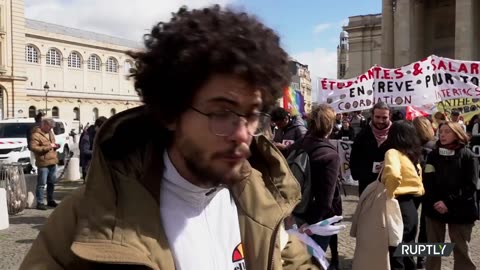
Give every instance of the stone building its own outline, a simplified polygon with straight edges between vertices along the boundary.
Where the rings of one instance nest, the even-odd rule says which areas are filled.
[[[349,43],[348,39],[349,35],[347,31],[342,31],[340,35],[340,43],[337,47],[337,78],[340,79],[346,78],[345,76],[348,69],[349,61]]]
[[[475,0],[382,0],[382,14],[349,17],[349,24],[343,29],[349,34],[348,67],[345,78],[354,77],[364,72],[373,65],[378,64],[389,68],[402,66],[424,58],[432,54],[452,58],[466,60],[480,60],[480,8],[480,1]]]
[[[24,0],[0,0],[0,79],[1,99],[0,106],[1,118],[30,117],[41,111],[47,111],[48,116],[61,118],[74,127],[80,124],[91,123],[100,116],[109,116],[133,106],[140,105],[140,99],[134,90],[132,80],[126,77],[134,62],[125,55],[125,51],[141,48],[140,43],[123,39],[25,18],[24,11]]]
[[[312,83],[310,73],[308,69],[308,65],[304,65],[294,59],[290,60],[290,64],[296,68],[292,69],[293,74],[292,76],[291,87],[296,90],[300,91],[304,98],[305,112],[308,113],[311,111],[312,105]]]

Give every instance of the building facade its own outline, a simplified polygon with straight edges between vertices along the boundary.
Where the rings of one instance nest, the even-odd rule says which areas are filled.
[[[308,69],[308,65],[301,64],[301,63],[295,60],[290,60],[290,64],[292,67],[292,74],[291,87],[295,90],[300,92],[304,98],[305,112],[308,113],[311,111],[312,105],[312,83],[310,73]]]
[[[399,67],[421,59],[433,54],[446,57],[465,60],[480,60],[480,8],[480,0],[382,0],[382,14],[349,17],[349,23],[344,29],[349,35],[348,67],[345,78],[353,77],[363,73],[373,65],[378,64],[388,68]]]
[[[365,72],[372,66],[381,62],[381,56],[382,32],[381,28],[382,16],[381,14],[373,14],[369,15],[362,15],[349,17],[349,23],[344,27],[340,37],[340,42],[339,49],[337,54],[339,66],[338,67],[338,78],[349,78],[354,77]]]
[[[5,25],[5,32],[0,32],[2,39],[0,59],[1,111],[1,118],[26,117],[31,117],[40,111],[46,112],[48,116],[60,118],[75,127],[81,124],[93,123],[99,116],[109,116],[133,106],[138,106],[140,102],[139,98],[133,87],[133,81],[127,77],[134,63],[124,52],[131,50],[136,50],[141,47],[140,43],[95,33],[24,18],[24,0],[0,0],[0,29]]]

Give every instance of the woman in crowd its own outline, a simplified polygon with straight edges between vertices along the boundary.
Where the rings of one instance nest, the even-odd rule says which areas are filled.
[[[384,168],[380,178],[385,185],[386,189],[387,198],[394,198],[398,200],[404,225],[403,238],[403,243],[415,243],[418,223],[418,216],[414,201],[414,197],[418,197],[424,195],[424,189],[421,176],[421,169],[419,164],[421,153],[421,146],[420,141],[417,136],[410,135],[416,133],[415,127],[411,122],[404,120],[400,120],[393,123],[389,131],[387,139],[385,143],[389,148],[385,155]],[[417,268],[413,257],[394,257],[393,254],[397,247],[389,247],[390,262],[391,270],[413,270]]]
[[[353,128],[352,126],[351,128],[350,122],[347,120],[343,120],[342,123],[342,127],[340,131],[337,134],[335,138],[335,139],[344,140],[348,140],[353,141],[355,136],[355,132]]]
[[[435,133],[431,122],[427,117],[419,116],[421,117],[416,117],[413,121],[416,131],[418,137],[422,146],[422,153],[420,161],[422,171],[424,171],[428,154],[434,149],[436,148],[436,142]],[[422,243],[426,243],[427,241],[426,229],[425,212],[422,207],[419,224],[419,230],[417,242]],[[417,257],[417,269],[425,269],[425,257]],[[419,208],[423,199],[423,196],[416,198],[415,202],[417,210]]]
[[[441,112],[436,112],[433,116],[433,127],[437,135],[438,131],[440,125],[448,120],[446,114]]]
[[[478,160],[466,146],[469,139],[463,128],[458,123],[446,122],[439,126],[439,140],[437,144],[438,148],[432,151],[428,156],[424,174],[426,193],[423,204],[425,208],[428,242],[433,243],[445,242],[445,235],[447,223],[451,241],[455,246],[453,251],[454,259],[454,270],[472,270],[477,269],[469,254],[469,244],[474,223],[478,218],[478,209],[476,203],[476,187],[478,183]],[[427,270],[441,270],[441,257],[427,257]]]
[[[338,179],[340,171],[340,158],[335,148],[329,141],[329,137],[332,131],[335,120],[335,112],[329,105],[321,105],[314,108],[311,113],[308,122],[309,130],[301,143],[301,147],[309,154],[311,173],[311,190],[312,198],[307,208],[306,213],[302,218],[307,224],[313,224],[331,217],[342,214],[342,209],[341,200],[338,183]],[[311,236],[320,247],[326,251],[331,238],[330,236],[323,236],[313,235]],[[332,247],[332,260],[330,269],[338,269],[339,258],[335,245]]]
[[[467,134],[471,136],[476,136],[480,135],[478,126],[479,114],[475,115],[471,118],[466,127]],[[474,131],[475,129],[475,134],[474,134],[473,130]]]

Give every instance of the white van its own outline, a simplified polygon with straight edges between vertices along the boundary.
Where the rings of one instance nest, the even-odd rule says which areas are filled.
[[[34,123],[34,118],[19,118],[15,119],[0,120],[0,163],[19,163],[24,167],[26,172],[29,172],[31,168],[30,163],[30,152],[27,147],[27,141],[26,137],[27,131],[31,129]],[[52,131],[55,135],[55,141],[61,146],[57,151],[59,158],[60,164],[63,165],[68,157],[72,148],[71,140],[67,131],[68,130],[66,122],[59,119],[53,119],[55,122],[55,126]]]

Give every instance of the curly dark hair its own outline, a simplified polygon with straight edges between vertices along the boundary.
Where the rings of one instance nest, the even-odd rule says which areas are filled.
[[[238,12],[215,5],[207,8],[190,10],[186,7],[181,7],[169,22],[161,22],[154,26],[150,34],[145,35],[145,51],[127,53],[137,61],[132,73],[135,80],[135,89],[142,98],[145,105],[159,114],[163,121],[169,122],[174,120],[190,106],[196,91],[203,86],[212,75],[217,74],[233,75],[238,76],[256,88],[261,90],[266,112],[273,105],[275,100],[281,97],[283,88],[289,84],[291,76],[288,69],[288,55],[280,46],[280,39],[274,31],[264,25],[256,18],[243,12]]]
[[[387,139],[384,143],[386,148],[389,149],[393,148],[399,151],[408,157],[415,165],[419,163],[422,150],[421,142],[417,135],[415,127],[413,123],[409,121],[405,120],[399,120],[392,123],[392,125],[389,130]]]

